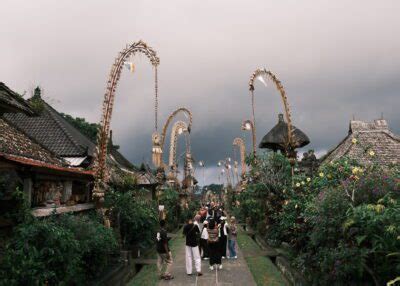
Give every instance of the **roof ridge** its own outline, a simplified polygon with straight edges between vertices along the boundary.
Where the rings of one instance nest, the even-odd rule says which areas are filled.
[[[346,135],[335,147],[329,150],[328,151],[325,155],[320,158],[321,163],[322,162],[324,161],[336,151],[338,150],[341,145],[346,143],[347,140],[351,137],[353,133]],[[351,144],[346,148],[345,153],[346,154],[347,154],[352,146],[352,144]]]
[[[383,132],[394,140],[395,140],[400,142],[400,136],[399,136],[391,131],[392,130],[386,130]]]
[[[22,95],[21,95],[13,90],[9,87],[3,82],[0,82],[0,87],[4,89],[7,93],[8,96],[15,100],[20,104],[22,105],[26,112],[28,112],[31,114],[35,113],[31,110],[31,106],[27,103],[29,102],[23,98]]]
[[[83,133],[69,122],[63,117],[63,115],[50,105],[46,102],[46,103],[51,110],[59,116],[61,117],[65,124],[69,125],[70,127],[75,129],[84,137],[92,143],[96,145],[96,142],[92,141],[87,135]]]
[[[46,110],[49,114],[50,116],[63,132],[67,137],[77,148],[83,150],[81,151],[86,151],[84,147],[79,144],[75,140],[72,136],[61,123],[58,118],[56,118],[52,112],[52,111],[57,112],[54,108],[49,105],[45,100],[41,99],[42,101],[45,105],[47,107]]]

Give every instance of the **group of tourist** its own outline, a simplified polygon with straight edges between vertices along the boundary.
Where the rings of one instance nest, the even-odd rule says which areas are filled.
[[[209,260],[210,270],[218,269],[222,271],[222,260],[227,258],[232,259],[237,259],[236,247],[237,235],[237,229],[235,217],[231,217],[228,224],[226,215],[223,205],[218,203],[210,202],[200,208],[194,219],[188,219],[183,229],[183,234],[186,238],[185,247],[185,251],[186,271],[187,275],[193,275],[202,276],[201,265],[201,259]],[[160,220],[160,229],[157,234],[158,269],[160,274],[160,279],[168,280],[173,279],[171,271],[172,267],[172,255],[168,243],[169,239],[165,227],[165,220]],[[195,268],[196,273],[193,273],[193,260]],[[162,269],[165,264],[165,270],[162,274]],[[229,256],[226,255],[228,250]]]

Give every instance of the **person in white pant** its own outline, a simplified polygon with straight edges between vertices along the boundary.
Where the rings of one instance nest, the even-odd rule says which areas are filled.
[[[199,240],[200,230],[196,221],[194,224],[192,219],[189,219],[187,223],[183,229],[183,233],[186,238],[186,272],[188,275],[192,275],[192,261],[194,259],[197,276],[202,276],[201,269],[201,259],[198,244],[199,246]]]

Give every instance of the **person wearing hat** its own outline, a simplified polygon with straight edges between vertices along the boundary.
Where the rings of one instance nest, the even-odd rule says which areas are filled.
[[[202,259],[207,260],[209,259],[208,242],[208,232],[207,230],[208,222],[206,219],[203,224],[203,227],[201,232],[200,247],[200,251],[202,258]]]
[[[227,255],[226,256],[227,244],[228,229],[227,227],[226,218],[225,216],[221,216],[220,221],[221,221],[219,230],[219,234],[220,240],[219,238],[220,248],[220,252],[223,260],[224,259],[225,259]]]

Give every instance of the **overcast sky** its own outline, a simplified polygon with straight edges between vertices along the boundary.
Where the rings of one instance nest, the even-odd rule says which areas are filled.
[[[292,111],[294,124],[305,132],[311,139],[310,147],[322,154],[334,146],[347,134],[349,121],[354,115],[356,119],[371,121],[384,115],[393,131],[400,134],[400,116],[398,111],[400,104],[400,1],[335,0],[291,1],[174,0],[146,1],[61,0],[35,1],[1,0],[0,33],[1,37],[0,60],[0,79],[17,92],[30,94],[37,84],[44,89],[44,96],[57,110],[95,122],[100,121],[102,101],[108,74],[114,59],[125,45],[142,39],[156,50],[161,60],[159,69],[160,125],[176,107],[185,106],[193,111],[194,123],[191,137],[194,158],[204,160],[209,168],[206,173],[207,182],[215,181],[218,173],[215,168],[216,160],[232,155],[232,142],[235,137],[244,137],[250,149],[250,136],[240,130],[241,121],[250,117],[249,77],[256,68],[265,67],[275,73],[285,86]],[[137,66],[135,74],[124,71],[117,89],[112,127],[115,141],[120,145],[122,153],[135,163],[151,160],[151,136],[154,124],[154,79],[152,69],[145,56],[135,56],[134,61]],[[277,114],[282,111],[281,101],[275,88],[257,83],[255,93],[258,140],[277,123]],[[184,148],[181,139],[179,153]]]

